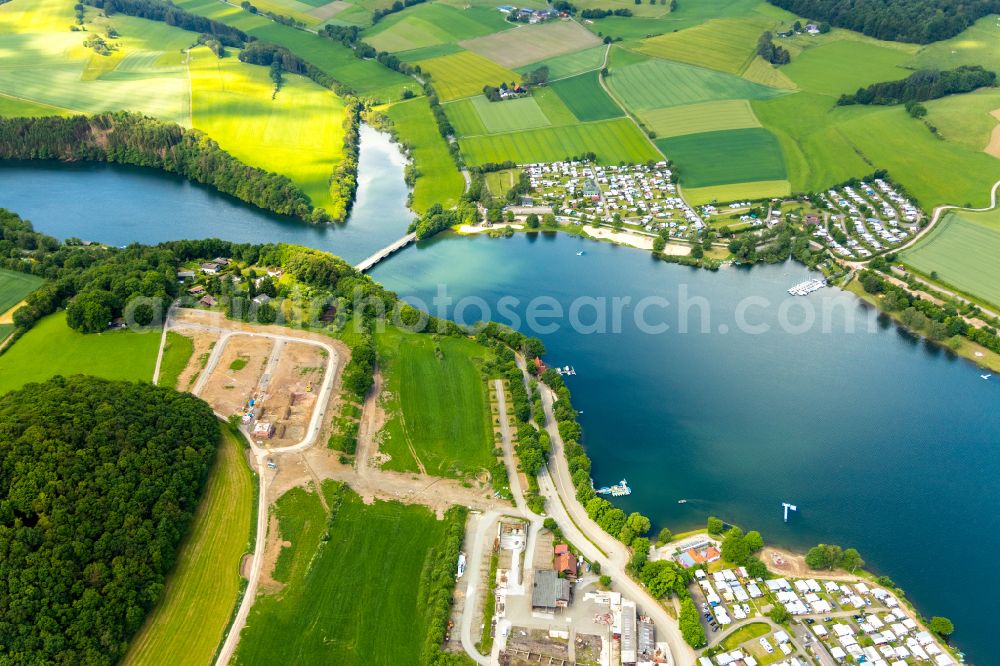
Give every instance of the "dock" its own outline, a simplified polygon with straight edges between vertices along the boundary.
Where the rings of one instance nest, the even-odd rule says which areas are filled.
[[[828,285],[825,279],[812,279],[810,280],[799,283],[788,289],[788,293],[794,296],[805,296]]]
[[[565,375],[576,375],[575,367],[567,366],[561,367],[556,367],[555,370],[560,376]]]
[[[416,233],[410,233],[391,244],[379,250],[353,267],[358,271],[363,273],[367,271],[389,256],[408,245],[416,240]]]
[[[595,489],[595,492],[600,495],[609,495],[615,497],[626,496],[631,494],[631,490],[628,485],[626,480],[622,479],[618,484],[611,486]]]

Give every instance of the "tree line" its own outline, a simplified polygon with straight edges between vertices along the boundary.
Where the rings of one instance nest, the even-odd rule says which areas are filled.
[[[961,66],[952,70],[920,70],[901,80],[877,83],[859,89],[853,94],[842,94],[838,100],[837,105],[888,105],[905,104],[912,105],[919,102],[940,98],[948,95],[965,93],[984,87],[996,87],[996,73],[979,66]]]
[[[163,592],[165,577],[175,562],[177,547],[187,531],[215,455],[220,428],[209,406],[195,397],[150,385],[77,376],[56,378],[5,395],[0,410],[0,553],[0,660],[11,663],[114,664],[124,656],[130,640]]]
[[[314,207],[307,196],[287,177],[244,164],[224,150],[204,133],[131,112],[114,112],[87,116],[0,119],[0,159],[79,161],[109,162],[161,169],[213,187],[224,193],[267,210],[312,222],[327,222],[330,218],[323,209]]]
[[[241,30],[187,11],[164,0],[79,0],[83,3],[104,10],[109,16],[114,13],[120,13],[145,19],[164,22],[169,25],[193,32],[209,34],[226,46],[239,47],[253,38]]]
[[[864,3],[853,0],[768,0],[773,4],[798,15],[810,17],[828,22],[834,26],[853,30],[878,39],[925,44],[953,37],[967,28],[979,19],[990,14],[1000,13],[1000,0],[868,0]]]
[[[789,63],[791,58],[788,50],[781,46],[777,45],[773,42],[773,36],[771,32],[765,31],[760,37],[757,44],[756,53],[765,60],[770,63],[776,65],[780,65]]]

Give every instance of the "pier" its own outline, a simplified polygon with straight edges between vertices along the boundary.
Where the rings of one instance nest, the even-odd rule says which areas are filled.
[[[788,289],[788,293],[795,296],[804,296],[828,285],[827,284],[825,279],[812,279],[807,281],[799,283]]]
[[[383,260],[397,251],[405,247],[416,240],[416,233],[410,233],[378,251],[360,262],[354,268],[360,272],[366,272]]]

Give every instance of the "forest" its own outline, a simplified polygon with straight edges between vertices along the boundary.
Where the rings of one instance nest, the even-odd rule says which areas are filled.
[[[220,428],[209,406],[195,397],[150,385],[77,376],[56,378],[5,395],[0,410],[0,576],[0,661],[11,663],[115,664],[125,653],[128,642],[164,590],[164,579],[175,560],[176,550],[189,525],[215,454]]]
[[[869,36],[885,40],[926,44],[955,36],[986,15],[1000,13],[1000,0],[867,0],[861,3],[854,0],[768,0],[773,4],[803,17],[828,22],[834,26],[857,31]]]
[[[838,100],[838,105],[891,105],[936,99],[949,95],[969,92],[984,87],[996,86],[996,73],[977,66],[963,66],[952,70],[923,70],[915,72],[903,80],[877,83],[859,89],[852,95],[842,95]]]
[[[0,119],[0,159],[31,159],[110,162],[162,169],[214,187],[220,191],[267,210],[312,222],[329,222],[329,216],[323,209],[314,207],[307,196],[286,177],[244,164],[222,149],[217,143],[202,132],[134,113],[113,112],[89,116]]]

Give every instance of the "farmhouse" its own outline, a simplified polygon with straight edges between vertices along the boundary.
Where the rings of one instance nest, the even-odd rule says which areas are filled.
[[[205,287],[201,285],[197,285],[192,287],[187,290],[189,295],[195,296],[206,293]]]
[[[209,294],[205,294],[199,301],[199,303],[207,307],[214,307],[217,303],[216,299]]]
[[[218,273],[220,269],[220,265],[214,262],[209,262],[207,263],[201,264],[200,268],[203,273],[213,275]]]
[[[535,570],[532,594],[532,609],[554,612],[557,608],[567,608],[571,600],[571,585],[568,580],[559,578],[555,571],[547,570]]]
[[[557,544],[554,549],[554,568],[556,572],[572,577],[576,577],[577,573],[577,559],[569,550],[567,544]]]

